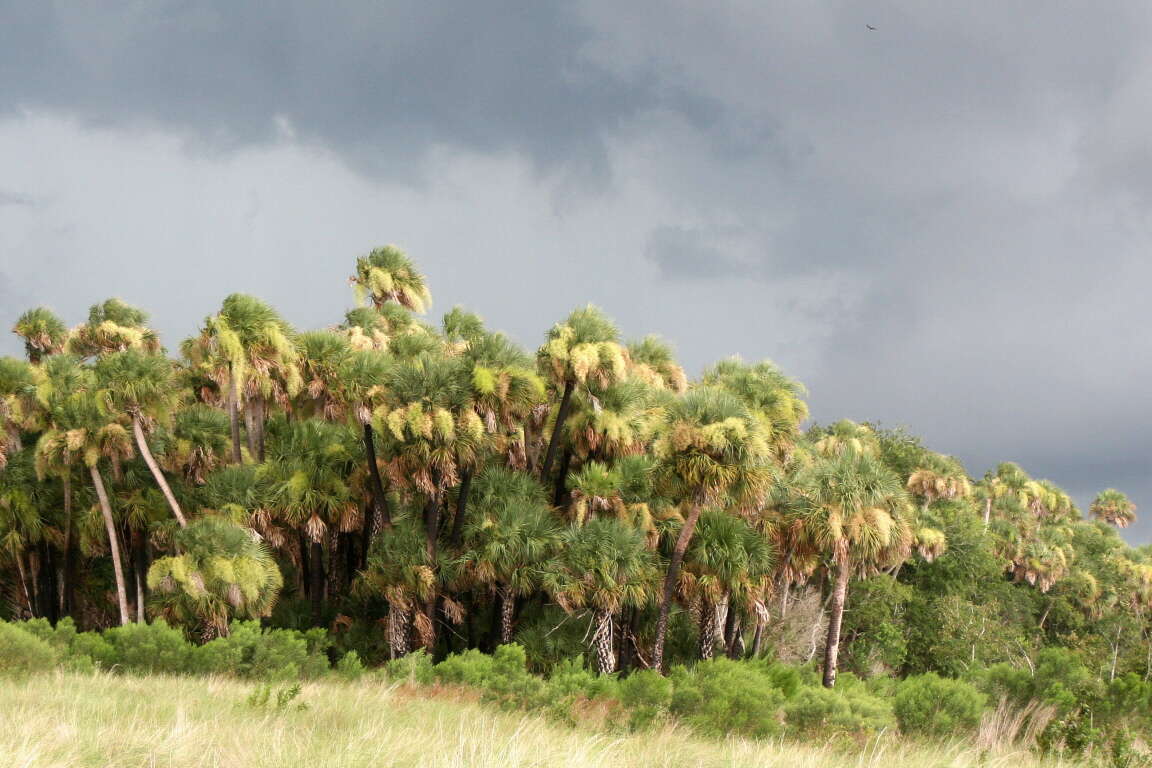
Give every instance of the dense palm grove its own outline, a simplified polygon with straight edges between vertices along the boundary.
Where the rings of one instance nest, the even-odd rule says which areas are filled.
[[[957,677],[1001,663],[1033,671],[1046,649],[1058,647],[1103,682],[1152,675],[1152,552],[1126,546],[1114,530],[1133,521],[1135,506],[1118,490],[1100,492],[1086,518],[1063,490],[1007,462],[979,477],[905,432],[845,421],[808,428],[804,388],[769,362],[720,361],[693,382],[657,337],[627,343],[600,309],[580,307],[550,329],[534,356],[459,307],[433,326],[422,320],[431,300],[423,277],[400,249],[389,245],[357,260],[352,281],[360,305],[329,329],[301,332],[258,298],[233,293],[172,356],[139,309],[110,298],[72,329],[46,308],[30,309],[16,324],[27,359],[0,358],[0,591],[9,619],[70,617],[86,629],[164,618],[199,643],[228,634],[236,619],[261,619],[275,627],[325,627],[338,645],[378,663],[424,649],[434,657],[517,641],[538,671],[578,654],[599,674],[654,668],[722,655],[819,663],[826,687],[846,668],[860,677],[933,672]]]

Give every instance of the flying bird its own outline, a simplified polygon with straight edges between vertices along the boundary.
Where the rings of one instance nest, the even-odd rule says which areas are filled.
[[[877,28],[869,24],[866,24],[867,29],[874,31],[878,30],[877,29]]]

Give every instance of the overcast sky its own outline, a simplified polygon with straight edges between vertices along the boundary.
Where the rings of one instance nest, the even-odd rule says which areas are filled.
[[[589,300],[606,308],[629,337],[658,332],[674,344],[692,373],[720,357],[770,358],[808,385],[815,419],[851,418],[907,426],[938,450],[959,455],[975,477],[1006,458],[1069,489],[1083,504],[1107,485],[1125,489],[1147,514],[1129,538],[1152,540],[1152,336],[1147,331],[1152,270],[1152,6],[1144,0],[1108,2],[823,2],[819,0],[390,2],[0,1],[0,327],[7,329],[24,308],[45,303],[76,324],[93,302],[115,294],[149,310],[171,349],[233,290],[259,294],[304,329],[335,323],[353,300],[347,281],[356,256],[387,241],[403,245],[431,279],[434,319],[459,302],[533,349],[551,324]],[[0,354],[20,354],[16,338],[1,334]]]

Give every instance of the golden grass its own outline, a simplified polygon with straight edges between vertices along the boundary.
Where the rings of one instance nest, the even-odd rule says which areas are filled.
[[[347,767],[478,768],[676,768],[826,768],[1038,768],[1045,764],[1020,751],[986,756],[963,744],[917,746],[887,737],[848,756],[827,745],[781,742],[705,741],[675,727],[634,735],[612,735],[562,726],[537,716],[505,712],[447,695],[427,696],[373,680],[350,684],[327,682],[306,684],[297,700],[307,708],[255,709],[246,702],[255,684],[212,678],[131,677],[58,673],[21,681],[0,680],[0,765],[24,768],[118,767],[145,768],[343,768]]]

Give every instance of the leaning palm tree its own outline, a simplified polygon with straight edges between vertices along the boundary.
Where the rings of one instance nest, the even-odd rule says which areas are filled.
[[[539,565],[550,557],[557,543],[560,531],[546,504],[513,498],[510,502],[487,505],[477,513],[464,532],[466,550],[462,557],[464,573],[473,581],[479,584],[494,587],[500,600],[500,643],[512,643],[516,598],[529,594],[538,587],[541,575]]]
[[[358,298],[368,297],[377,309],[392,301],[413,312],[423,313],[432,300],[424,276],[418,272],[405,252],[396,245],[390,244],[376,249],[357,259],[355,274],[349,280],[354,287]]]
[[[798,495],[791,513],[798,517],[806,537],[828,557],[828,567],[834,578],[830,605],[823,682],[826,687],[833,687],[836,679],[841,626],[849,581],[855,576],[863,576],[887,565],[900,562],[908,555],[912,539],[908,523],[909,502],[898,477],[870,454],[848,449],[812,465],[799,475],[795,491]]]
[[[727,391],[713,387],[703,387],[689,391],[672,402],[665,410],[659,436],[653,446],[658,472],[670,497],[682,503],[686,513],[671,553],[662,591],[653,654],[653,667],[661,668],[670,609],[679,581],[679,570],[702,511],[706,506],[723,502],[759,501],[770,487],[775,474],[770,447],[761,430],[762,423],[739,398]]]
[[[151,425],[162,420],[170,420],[177,405],[178,393],[174,386],[174,369],[168,358],[130,348],[103,356],[97,363],[95,368],[97,379],[113,410],[125,414],[131,424],[136,446],[162,492],[173,514],[181,527],[187,527],[187,520],[169,484],[151,451],[145,432],[145,425]]]
[[[1097,519],[1120,528],[1126,527],[1136,520],[1136,505],[1123,493],[1115,489],[1109,488],[1099,493],[1092,502],[1090,510]]]
[[[540,470],[540,478],[547,478],[550,474],[571,405],[576,386],[593,383],[602,387],[624,378],[627,373],[627,357],[625,348],[619,343],[619,332],[613,323],[596,307],[590,305],[571,313],[565,321],[554,326],[549,332],[547,342],[538,350],[537,357],[542,374],[550,379],[552,386],[560,395],[552,431]]]
[[[62,352],[68,340],[68,328],[50,309],[39,307],[27,311],[19,317],[12,331],[23,339],[28,360],[33,364],[40,364],[45,357]]]
[[[588,637],[590,655],[598,674],[609,674],[616,670],[614,631],[617,616],[623,607],[642,607],[651,600],[657,578],[653,554],[647,547],[642,532],[616,520],[592,520],[587,525],[570,527],[562,536],[557,556],[545,566],[543,580],[545,588],[565,611],[570,613],[591,608],[592,619]]]

